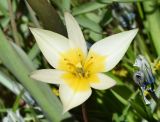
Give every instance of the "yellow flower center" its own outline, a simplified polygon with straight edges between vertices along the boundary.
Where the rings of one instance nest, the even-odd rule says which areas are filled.
[[[99,82],[99,79],[97,73],[100,72],[104,72],[104,70],[105,64],[104,64],[106,59],[105,56],[102,56],[94,52],[90,52],[87,57],[84,54],[81,49],[71,49],[66,52],[61,54],[61,57],[58,69],[63,70],[68,72],[63,75],[62,74],[62,79],[64,79],[64,80],[69,86],[75,90],[82,90],[80,91],[88,90],[89,86],[89,83],[94,82]]]

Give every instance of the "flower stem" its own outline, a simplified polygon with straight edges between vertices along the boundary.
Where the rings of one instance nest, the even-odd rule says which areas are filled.
[[[88,119],[86,109],[85,103],[83,103],[82,106],[82,113],[84,122],[88,122]]]
[[[160,49],[158,45],[160,45],[159,37],[160,29],[160,22],[159,24],[160,15],[159,10],[157,6],[158,4],[158,0],[154,0],[152,1],[148,1],[143,3],[144,7],[144,9],[147,13],[146,16],[148,25],[147,29],[151,35],[153,42],[154,45],[157,53],[159,57],[160,53]]]
[[[18,46],[19,44],[20,46],[20,41],[18,37],[16,24],[15,20],[15,16],[13,10],[11,0],[7,0],[8,4],[9,14],[11,20],[11,24],[13,35],[14,40]]]

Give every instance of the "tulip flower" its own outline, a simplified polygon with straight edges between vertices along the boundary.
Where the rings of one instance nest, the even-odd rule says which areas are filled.
[[[64,15],[67,30],[68,34],[68,38],[65,37],[57,33],[42,29],[36,28],[29,28],[34,36],[39,47],[44,56],[49,63],[55,69],[43,69],[35,71],[31,74],[31,78],[44,82],[54,84],[59,84],[59,95],[62,102],[64,108],[63,113],[81,104],[87,100],[90,96],[92,92],[91,88],[100,90],[104,90],[110,88],[116,84],[115,80],[103,73],[109,71],[115,67],[122,58],[127,50],[129,46],[136,34],[138,30],[136,29],[119,33],[105,38],[93,44],[89,50],[89,52],[87,48],[86,42],[83,35],[79,25],[71,14],[66,12]]]

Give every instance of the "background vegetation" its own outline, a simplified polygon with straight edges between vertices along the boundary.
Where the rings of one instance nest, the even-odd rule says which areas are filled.
[[[144,97],[138,85],[136,85],[133,79],[133,75],[136,70],[133,66],[136,58],[139,54],[145,56],[151,66],[154,76],[156,80],[154,84],[156,93],[159,98],[160,94],[160,59],[159,61],[160,49],[160,0],[0,0],[0,119],[6,122],[21,122],[26,121],[45,122],[49,121],[53,122],[64,121],[70,122],[75,121],[83,121],[81,106],[73,109],[69,112],[63,115],[62,114],[62,106],[58,97],[58,90],[57,86],[44,84],[45,83],[34,81],[28,77],[31,72],[37,69],[49,68],[50,66],[40,52],[33,37],[30,32],[28,27],[33,27],[44,28],[61,34],[67,37],[65,27],[63,23],[63,12],[70,11],[75,17],[81,26],[86,39],[89,45],[107,36],[126,30],[135,28],[139,28],[139,32],[121,62],[111,72],[107,73],[117,81],[117,85],[110,90],[100,91],[94,90],[92,95],[89,100],[85,103],[85,110],[89,122],[106,122],[111,121],[120,122],[124,121],[133,122],[137,122],[146,120],[152,122],[160,120],[160,113],[159,104],[154,101],[149,93],[145,96],[151,101],[151,105],[146,105],[143,97]]]

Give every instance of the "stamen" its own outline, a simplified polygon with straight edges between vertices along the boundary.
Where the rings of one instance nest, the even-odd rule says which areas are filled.
[[[93,59],[94,59],[92,55],[85,63],[84,66],[85,69],[89,69],[87,68],[94,63]]]
[[[84,77],[88,78],[89,76],[89,71],[85,72],[85,73]]]
[[[85,71],[84,69],[84,65],[85,65],[83,60],[83,56],[79,53],[78,54],[78,63],[77,64],[73,64],[70,60],[67,59],[69,58],[63,58],[64,62],[68,68],[69,71],[76,77],[81,79],[82,78],[88,78],[89,76],[89,71]],[[86,63],[87,68],[89,66],[93,63],[93,56],[92,56],[90,57],[89,58],[87,62]]]
[[[82,68],[82,64],[80,62],[75,66],[78,68]]]

